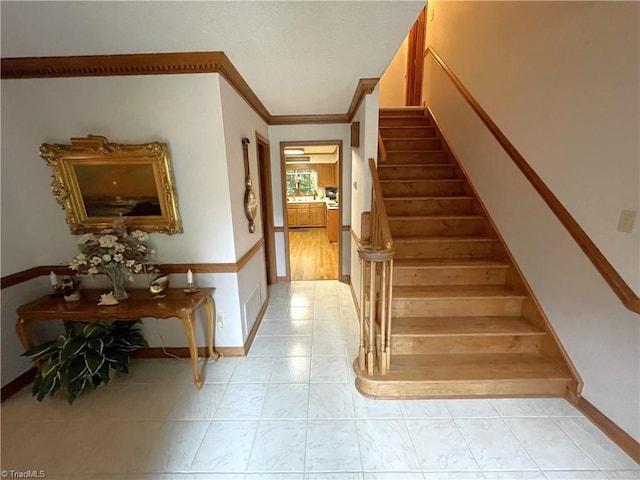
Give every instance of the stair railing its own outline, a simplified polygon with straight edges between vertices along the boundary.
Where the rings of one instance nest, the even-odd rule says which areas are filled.
[[[626,282],[560,201],[491,118],[433,47],[429,46],[425,51],[424,56],[430,54],[436,63],[448,77],[508,155],[545,202],[585,254],[626,308],[636,313],[640,313],[640,298]]]
[[[369,164],[372,180],[372,193],[369,242],[362,244],[358,251],[361,262],[360,313],[359,324],[360,332],[358,362],[359,369],[372,377],[377,372],[381,375],[387,375],[390,366],[391,354],[391,326],[392,283],[393,259],[395,251],[377,172],[376,164],[373,158],[369,158]],[[377,340],[377,331],[380,332]]]

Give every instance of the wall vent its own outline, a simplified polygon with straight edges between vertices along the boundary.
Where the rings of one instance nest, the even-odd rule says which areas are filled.
[[[260,285],[261,284],[257,284],[246,303],[244,305],[244,337],[245,339],[256,321],[262,305],[262,299]]]

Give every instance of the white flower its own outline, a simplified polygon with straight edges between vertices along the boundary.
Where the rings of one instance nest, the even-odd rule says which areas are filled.
[[[99,264],[102,263],[102,259],[100,257],[96,256],[95,256],[91,258],[90,263],[94,266]]]
[[[106,248],[113,248],[118,239],[118,237],[114,235],[104,235],[99,238],[99,243],[101,247]]]
[[[148,233],[138,230],[136,230],[131,232],[131,236],[133,236],[136,240],[141,241],[146,241],[150,238],[149,237]]]
[[[93,266],[88,269],[88,273],[93,275],[98,273],[98,269],[94,266]]]
[[[86,254],[80,253],[74,258],[74,260],[77,264],[82,265],[87,263],[87,259],[85,255]]]
[[[111,255],[107,254],[103,254],[102,256],[102,260],[106,262],[110,262],[112,258]]]
[[[95,240],[95,238],[94,234],[90,233],[88,233],[79,237],[78,242],[78,244],[82,245],[94,240]]]
[[[139,245],[137,245],[136,250],[140,252],[145,252],[146,250],[146,246],[141,244]]]
[[[118,253],[114,255],[113,258],[116,262],[122,262],[124,259],[123,255],[120,253]]]
[[[135,262],[135,260],[126,260],[125,264],[127,268],[132,268],[134,266]]]
[[[135,273],[139,273],[142,269],[142,264],[135,264],[133,268],[133,269]]]
[[[120,243],[115,243],[114,249],[118,252],[124,252],[126,248],[124,244]]]

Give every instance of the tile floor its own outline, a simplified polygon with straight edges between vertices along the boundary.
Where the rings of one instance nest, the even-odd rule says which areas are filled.
[[[207,364],[207,381],[200,393],[193,388],[189,360],[133,360],[131,373],[80,399],[71,407],[59,396],[37,403],[26,389],[2,405],[2,467],[5,471],[46,471],[46,479],[247,480],[267,479],[304,480],[558,479],[565,480],[602,479],[640,479],[639,467],[571,406],[562,399],[531,399],[374,401],[364,398],[354,389],[351,359],[355,357],[357,341],[356,318],[348,286],[331,281],[280,283],[272,289],[270,303],[249,355]]]

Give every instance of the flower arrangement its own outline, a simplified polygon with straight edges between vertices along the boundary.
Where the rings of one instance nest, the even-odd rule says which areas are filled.
[[[113,222],[113,227],[102,231],[98,235],[90,233],[80,236],[78,243],[80,252],[71,261],[69,265],[71,269],[81,274],[89,274],[108,273],[115,270],[124,270],[130,273],[140,273],[147,270],[144,265],[150,264],[155,252],[148,244],[149,234],[139,230],[128,233],[124,220],[120,218]]]

